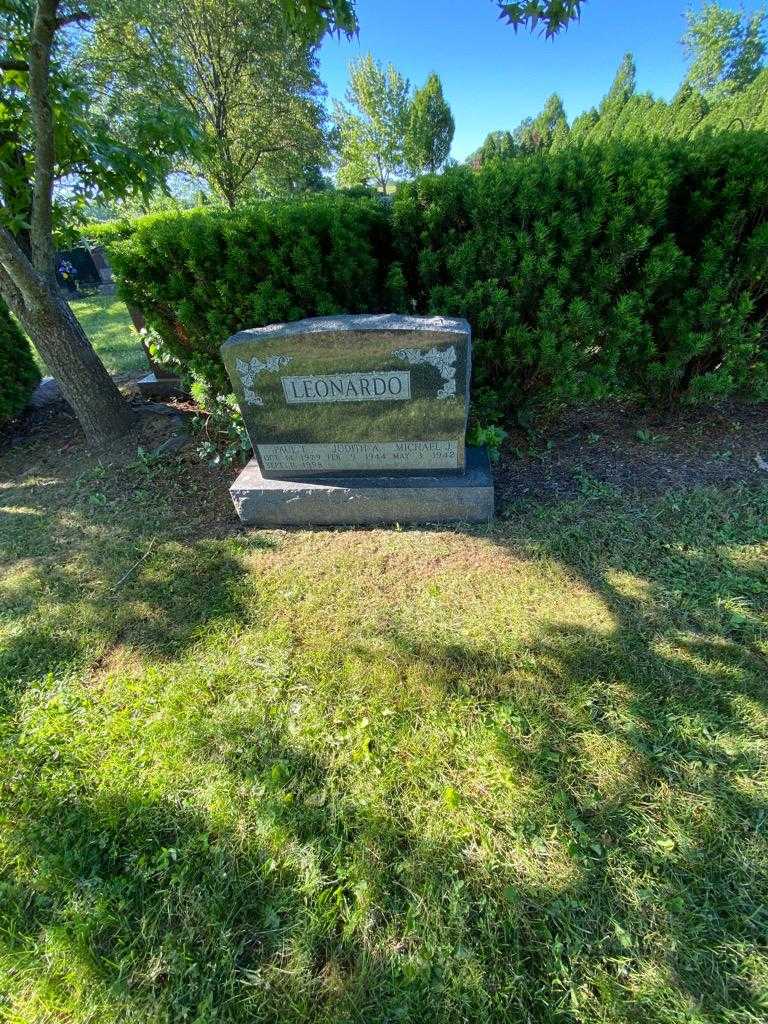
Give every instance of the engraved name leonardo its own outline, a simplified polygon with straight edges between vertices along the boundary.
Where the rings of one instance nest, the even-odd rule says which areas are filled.
[[[367,373],[358,372],[312,376],[290,376],[281,379],[286,402],[292,404],[369,401],[390,401],[407,400],[411,398],[410,371],[372,371]]]

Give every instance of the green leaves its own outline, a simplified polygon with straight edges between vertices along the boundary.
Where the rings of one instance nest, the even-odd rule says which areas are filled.
[[[743,8],[739,10],[725,9],[715,2],[705,2],[700,10],[689,9],[686,13],[687,28],[682,41],[690,61],[688,80],[710,99],[717,99],[744,90],[757,76],[766,55],[766,40],[765,33],[766,11],[763,6],[750,15]]]
[[[434,73],[430,74],[425,85],[411,96],[410,84],[391,63],[384,68],[369,53],[351,66],[347,105],[335,103],[336,145],[340,161],[338,176],[339,184],[352,186],[374,184],[385,193],[392,178],[410,173],[435,173],[448,159],[455,126],[450,108],[444,98],[439,77]]]
[[[284,12],[296,30],[303,34],[320,37],[325,33],[355,35],[358,27],[355,6],[351,0],[280,0]]]
[[[444,98],[440,80],[436,73],[431,73],[424,86],[416,91],[409,107],[407,132],[404,148],[405,160],[412,173],[436,173],[448,158],[455,128],[454,120],[449,106]]]
[[[515,28],[525,27],[533,31],[539,29],[547,38],[551,38],[572,21],[580,16],[581,8],[585,0],[521,0],[513,3],[499,2],[500,16]]]
[[[443,790],[442,797],[445,804],[450,810],[454,810],[458,808],[460,804],[460,796],[457,790],[451,786],[446,786]]]
[[[54,40],[49,85],[54,125],[55,178],[59,185],[54,194],[54,225],[59,232],[80,219],[84,198],[98,195],[107,198],[121,198],[131,194],[147,194],[162,183],[177,158],[188,150],[196,137],[189,114],[160,93],[122,104],[119,108],[100,89],[84,59],[82,33],[61,29]],[[0,78],[0,221],[19,237],[28,229],[32,202],[32,181],[34,174],[34,137],[29,94],[29,75],[25,72],[4,72]],[[29,53],[32,4],[21,3],[0,14],[0,34],[4,48],[3,56],[24,57]],[[68,16],[68,7],[61,7],[61,16]]]
[[[230,206],[254,196],[281,194],[301,188],[308,169],[328,165],[325,113],[320,100],[316,47],[323,19],[344,19],[345,4],[288,5],[296,17],[288,18],[273,0],[173,0],[160,4],[153,0],[134,0],[130,5],[122,4],[102,18],[87,52],[93,76],[105,96],[102,106],[106,117],[135,119],[143,126],[150,111],[156,130],[154,136],[136,140],[151,154],[164,137],[182,142],[179,131],[184,126],[189,144],[179,147],[177,167],[203,178],[214,192]],[[162,110],[169,112],[164,124]]]
[[[475,348],[473,382],[476,419],[485,425],[513,417],[528,422],[547,406],[621,393],[659,404],[681,401],[705,401],[744,390],[756,397],[768,393],[768,355],[763,291],[768,254],[768,231],[763,227],[768,209],[768,156],[763,136],[742,134],[682,144],[567,146],[558,154],[490,161],[477,173],[464,168],[402,186],[394,200],[395,234],[409,288],[424,312],[466,316],[472,324]]]
[[[384,193],[391,178],[405,171],[405,143],[408,125],[410,84],[391,63],[385,67],[376,62],[370,53],[350,66],[350,83],[346,99],[348,106],[336,103],[335,113],[340,161],[338,180],[341,185],[356,185],[374,182]]]
[[[19,413],[25,405],[40,378],[40,374],[33,358],[29,343],[0,299],[0,424]]]

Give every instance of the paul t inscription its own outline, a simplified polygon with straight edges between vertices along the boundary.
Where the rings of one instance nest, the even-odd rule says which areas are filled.
[[[470,328],[465,320],[384,314],[317,318],[239,332],[222,345],[222,355],[263,475],[273,478],[347,474],[461,472],[464,468],[471,352]]]
[[[281,378],[286,401],[290,404],[343,402],[408,400],[411,396],[410,383],[410,372],[394,371],[382,371],[378,372],[338,374],[321,376],[298,377],[294,376]]]

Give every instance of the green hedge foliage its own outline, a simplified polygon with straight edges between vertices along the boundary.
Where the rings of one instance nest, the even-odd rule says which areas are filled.
[[[402,186],[394,206],[394,229],[409,292],[422,312],[466,316],[475,334],[474,379],[476,414],[485,422],[534,411],[539,405],[621,392],[656,402],[714,399],[739,391],[768,397],[768,344],[766,340],[768,244],[768,135],[741,133],[698,140],[696,144],[658,143],[653,146],[570,147],[561,153],[490,162],[477,172],[464,168]]]
[[[100,245],[107,248],[114,243],[131,237],[140,224],[151,219],[150,217],[139,217],[134,219],[123,218],[102,222],[92,222],[85,227],[82,232],[84,240],[92,244]]]
[[[207,210],[160,215],[138,221],[107,244],[121,289],[187,370],[220,391],[227,387],[219,357],[219,344],[237,329],[332,312],[400,311],[466,316],[475,338],[473,396],[476,419],[489,424],[516,415],[524,421],[542,407],[617,393],[660,403],[716,399],[737,392],[768,398],[767,292],[768,242],[768,135],[739,133],[648,145],[613,143],[488,163],[478,172],[463,167],[401,186],[393,202],[340,195],[262,204],[232,213]]]
[[[227,337],[239,329],[337,312],[377,311],[390,305],[388,277],[392,261],[390,221],[387,208],[371,197],[323,196],[310,199],[259,203],[233,212],[201,209],[156,215],[134,222],[132,232],[119,228],[116,239],[103,230],[99,239],[105,244],[124,299],[141,310],[148,326],[157,331],[165,348],[191,376],[202,379],[214,392],[229,391],[218,349]]]
[[[5,305],[0,301],[0,423],[15,416],[23,409],[40,378],[40,374],[36,365],[27,339],[11,316]]]

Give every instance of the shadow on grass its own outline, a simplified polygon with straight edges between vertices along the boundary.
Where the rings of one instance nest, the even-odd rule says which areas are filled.
[[[25,948],[47,934],[53,971],[65,990],[75,961],[94,986],[81,1005],[83,1019],[99,1001],[116,1019],[222,1021],[629,1021],[758,1021],[765,1010],[761,960],[768,920],[765,863],[768,808],[756,740],[765,741],[766,674],[759,620],[766,603],[762,569],[729,564],[716,543],[704,554],[691,543],[697,523],[677,524],[628,526],[622,539],[601,538],[593,522],[558,533],[556,524],[514,523],[491,535],[502,552],[549,558],[606,604],[614,623],[610,633],[548,620],[518,657],[503,652],[492,635],[486,646],[381,628],[374,648],[358,647],[361,659],[414,666],[443,693],[447,717],[469,703],[476,707],[482,742],[529,791],[529,808],[516,819],[490,799],[465,828],[460,814],[477,797],[460,791],[443,804],[444,835],[419,830],[394,784],[388,804],[369,803],[328,784],[334,750],[314,755],[299,747],[284,716],[241,722],[198,736],[189,756],[215,765],[242,806],[239,820],[165,798],[85,791],[77,763],[50,766],[43,754],[25,803],[36,811],[12,822],[4,935],[7,947]],[[126,587],[118,609],[103,597],[88,604],[98,634],[142,645],[154,657],[178,657],[216,617],[234,627],[253,614],[238,590],[244,565],[217,542],[180,546],[176,566],[143,564]],[[722,526],[722,540],[733,546],[765,537],[765,527],[736,517]],[[50,577],[57,598],[64,605],[73,583],[63,568]],[[5,657],[22,670],[22,642]],[[392,730],[408,733],[414,724],[405,720]]]
[[[243,603],[239,588],[248,571],[243,564],[243,550],[267,550],[274,545],[257,535],[247,540],[208,539],[200,533],[218,525],[209,519],[202,529],[194,522],[195,500],[210,501],[210,493],[194,493],[186,504],[177,497],[191,487],[186,466],[178,462],[138,463],[105,471],[97,467],[72,480],[23,480],[0,495],[0,627],[0,709],[32,683],[110,664],[111,652],[120,647],[139,656],[163,660],[180,657],[204,630],[229,621],[233,628],[251,617],[251,609]]]
[[[719,1020],[729,1013],[764,1013],[765,996],[750,973],[750,961],[761,957],[768,918],[768,885],[762,866],[767,851],[768,791],[754,782],[764,776],[766,730],[740,721],[731,704],[744,697],[766,706],[766,672],[737,651],[707,639],[681,646],[685,653],[708,661],[707,672],[682,671],[676,659],[653,654],[649,647],[628,660],[625,644],[638,644],[632,626],[623,625],[607,645],[603,635],[571,627],[547,629],[534,653],[536,682],[519,668],[460,645],[402,644],[408,658],[422,658],[448,696],[477,699],[492,722],[493,750],[507,761],[512,777],[526,779],[539,801],[538,824],[528,832],[532,848],[540,836],[556,832],[578,874],[574,885],[548,899],[522,898],[527,907],[525,928],[540,936],[549,927],[550,939],[570,966],[574,992],[586,994],[602,972],[602,988],[596,1001],[605,1009],[629,1011],[634,999],[651,1011],[650,1020],[666,1020],[675,1002],[696,1020]],[[535,963],[534,947],[526,969],[542,988],[558,976],[551,959]],[[638,992],[636,970],[644,960],[653,973]],[[492,827],[503,832],[511,823],[490,809]],[[621,712],[616,714],[616,696],[604,692],[614,685],[622,691]],[[539,1007],[535,1020],[560,1019]],[[564,1019],[593,1019],[575,1008]]]
[[[326,776],[323,764],[272,737],[268,755],[238,765],[246,776],[276,765],[291,778],[291,801],[277,780],[263,791],[254,810],[252,835],[213,827],[209,815],[181,809],[171,801],[90,799],[84,794],[54,799],[43,783],[34,795],[38,814],[19,821],[9,837],[17,872],[5,881],[4,937],[6,950],[20,952],[35,935],[58,934],[48,966],[66,991],[71,977],[86,976],[92,989],[79,1008],[84,1014],[99,1006],[120,1017],[128,1010],[146,1020],[263,1020],[267,1021],[424,1019],[430,1013],[490,1010],[480,968],[471,951],[473,932],[481,932],[494,904],[485,897],[474,903],[468,879],[457,888],[455,849],[434,848],[363,805],[319,806],[315,798]],[[464,933],[467,978],[449,978],[458,930]],[[424,887],[432,873],[448,887],[427,902],[410,885]],[[425,918],[441,945],[424,948],[418,919]],[[509,948],[488,951],[497,971],[504,971]],[[285,851],[301,846],[304,870],[298,871]],[[373,941],[381,930],[392,936],[389,944]],[[507,930],[503,915],[494,924],[500,936]],[[408,864],[420,865],[412,877]]]
[[[250,616],[238,593],[238,584],[246,573],[240,558],[220,543],[200,541],[186,546],[177,545],[177,559],[172,544],[155,545],[156,564],[150,557],[134,570],[130,579],[116,586],[101,579],[94,586],[94,592],[88,594],[89,578],[95,570],[105,575],[103,561],[94,566],[51,565],[31,571],[24,587],[14,589],[13,598],[20,626],[0,644],[0,679],[5,680],[5,695],[0,686],[0,707],[26,686],[49,675],[62,676],[92,665],[96,668],[109,662],[110,654],[117,647],[125,647],[140,656],[163,660],[181,656],[185,648],[196,641],[202,630],[229,621],[233,628]],[[34,606],[43,594],[47,607],[44,615],[37,619]],[[128,559],[117,562],[119,569],[126,565]]]

